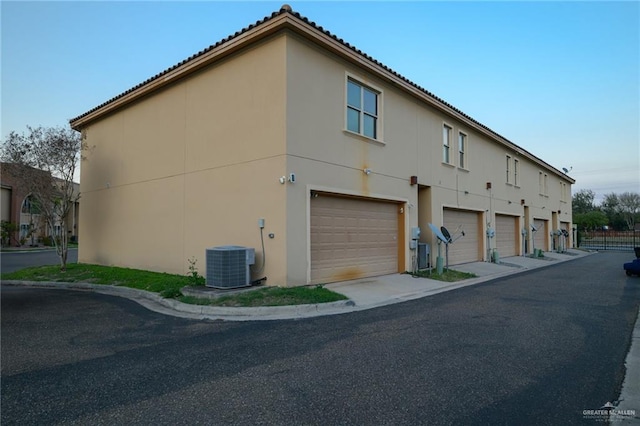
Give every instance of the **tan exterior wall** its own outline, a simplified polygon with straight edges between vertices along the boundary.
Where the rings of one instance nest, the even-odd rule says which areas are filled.
[[[441,227],[444,208],[457,208],[482,213],[481,249],[485,260],[489,260],[489,249],[495,249],[495,241],[484,238],[487,228],[495,228],[495,214],[506,214],[517,217],[519,226],[524,227],[524,199],[532,216],[551,219],[551,211],[561,210],[562,221],[571,221],[570,182],[565,180],[569,193],[567,202],[559,202],[560,176],[515,151],[490,139],[459,120],[438,111],[371,75],[294,35],[288,38],[287,165],[289,171],[297,171],[298,184],[288,187],[289,264],[296,264],[295,282],[302,279],[302,265],[309,269],[308,253],[304,256],[308,242],[298,236],[302,218],[308,216],[308,206],[303,209],[302,196],[308,196],[301,183],[312,189],[319,186],[332,191],[379,198],[405,200],[408,206],[405,230],[407,238],[410,227],[418,225],[422,228],[421,241],[431,243],[433,252],[437,242],[427,226],[429,221]],[[382,144],[345,132],[345,86],[348,75],[382,92]],[[442,128],[445,123],[452,128],[451,153],[452,165],[442,162]],[[457,132],[467,134],[466,167],[458,167]],[[538,170],[548,175],[548,192],[546,196],[538,194]],[[513,159],[519,160],[519,186],[513,185]],[[506,183],[506,154],[512,157],[511,183]],[[409,177],[417,175],[422,194],[418,197],[418,186],[409,186]],[[518,254],[522,254],[522,237],[518,236]],[[408,269],[411,255],[407,246],[406,257]],[[373,173],[368,176],[361,171],[369,167]],[[491,189],[487,189],[487,182],[491,182]]]
[[[402,130],[404,103],[395,99],[396,94],[384,92],[384,107],[390,118],[386,118],[384,132],[386,145],[371,141],[345,131],[345,98],[346,72],[357,73],[356,69],[294,36],[288,38],[287,111],[287,172],[296,172],[297,182],[293,185],[287,184],[287,194],[288,262],[291,283],[304,284],[309,282],[310,263],[309,242],[309,199],[311,190],[316,190],[378,199],[398,201],[404,205],[405,218],[402,228],[407,235],[411,223],[417,223],[417,187],[410,186],[409,178],[415,167],[414,155],[405,155],[415,149],[416,138],[408,138]],[[404,270],[411,269],[411,259],[408,243],[404,249]],[[368,167],[373,171],[368,176],[362,171]],[[381,86],[381,81],[371,80],[370,84]]]
[[[80,261],[186,274],[189,258],[196,257],[200,273],[205,273],[205,248],[231,244],[255,247],[258,267],[266,253],[266,269],[252,278],[267,276],[269,285],[302,285],[310,283],[310,192],[315,190],[398,202],[402,209],[400,269],[411,269],[410,227],[421,226],[422,238],[436,252],[436,241],[426,224],[442,225],[445,207],[478,212],[481,223],[479,248],[485,261],[495,244],[483,237],[488,227],[495,227],[495,214],[514,215],[522,228],[538,218],[553,221],[552,228],[571,221],[570,182],[523,154],[493,140],[471,126],[407,94],[379,76],[374,76],[287,30],[188,77],[90,124],[86,130],[90,150],[82,169],[83,208],[80,213]],[[345,87],[349,76],[381,91],[380,142],[345,131]],[[520,160],[519,185],[506,184],[506,154]],[[452,126],[451,165],[442,163],[442,124]],[[457,132],[467,134],[466,168],[457,167]],[[548,174],[548,194],[539,194],[538,171]],[[263,255],[257,220],[265,218]],[[568,186],[568,201],[560,201],[561,180]],[[410,185],[410,176],[417,176],[419,185]],[[296,182],[286,181],[294,173]]]
[[[186,273],[189,265],[187,259],[193,256],[201,273],[205,274],[205,251],[207,247],[231,244],[255,246],[258,262],[262,257],[257,219],[266,218],[265,241],[267,253],[275,260],[269,263],[264,273],[274,285],[286,280],[286,263],[280,260],[286,236],[284,206],[284,191],[276,181],[284,173],[285,133],[285,39],[281,35],[230,57],[89,125],[86,130],[89,152],[81,170],[82,195],[86,205],[80,212],[81,218],[79,262],[127,266],[176,273]],[[266,232],[274,232],[277,238],[270,242]]]

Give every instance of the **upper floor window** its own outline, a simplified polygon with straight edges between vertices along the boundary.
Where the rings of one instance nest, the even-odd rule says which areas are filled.
[[[378,139],[379,115],[379,97],[380,93],[350,78],[347,80],[347,130],[354,132],[373,139]]]
[[[511,161],[512,159],[510,155],[506,155],[506,183],[509,184],[511,183]]]
[[[467,135],[459,131],[458,138],[458,151],[459,156],[458,161],[458,166],[461,168],[467,168],[466,160],[467,140]]]
[[[445,124],[443,126],[443,162],[451,165],[450,151],[451,141],[452,127]]]
[[[540,170],[539,175],[539,194],[543,195],[544,193],[544,183],[543,174]]]
[[[42,210],[40,204],[37,199],[29,195],[24,200],[21,207],[21,213],[30,214],[41,214]]]
[[[519,161],[518,159],[514,159],[514,184],[515,186],[519,186]]]
[[[540,195],[544,195],[547,196],[548,194],[548,176],[547,174],[540,171],[539,174],[539,191]]]

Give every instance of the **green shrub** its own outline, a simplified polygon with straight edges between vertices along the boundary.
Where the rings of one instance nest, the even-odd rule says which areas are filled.
[[[196,265],[197,261],[196,257],[192,257],[188,259],[189,267],[189,272],[187,275],[189,281],[189,285],[194,286],[204,286],[206,281],[204,277],[198,273],[198,270]]]

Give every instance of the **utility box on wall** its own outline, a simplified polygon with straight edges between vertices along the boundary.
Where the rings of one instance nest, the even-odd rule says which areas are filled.
[[[418,243],[418,269],[426,269],[429,267],[430,249],[429,244],[423,243]]]

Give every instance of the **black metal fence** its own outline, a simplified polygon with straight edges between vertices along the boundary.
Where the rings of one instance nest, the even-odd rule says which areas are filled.
[[[636,231],[623,231],[601,230],[595,231],[579,231],[578,243],[578,247],[587,249],[598,250],[628,250],[633,251],[633,248],[640,246],[640,232]]]

